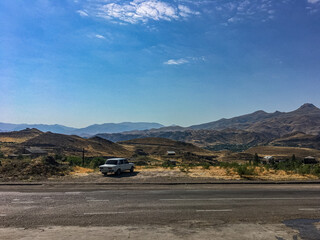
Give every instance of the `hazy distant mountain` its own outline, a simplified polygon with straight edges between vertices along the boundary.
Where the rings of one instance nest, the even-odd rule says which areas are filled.
[[[124,122],[122,123],[113,123],[97,124],[93,125],[83,128],[79,128],[67,127],[62,125],[54,124],[56,125],[34,124],[20,124],[0,123],[0,129],[5,132],[18,131],[28,128],[35,128],[43,132],[49,131],[54,133],[67,134],[79,135],[84,136],[90,136],[94,135],[98,133],[115,133],[127,131],[140,130],[144,130],[165,127],[159,123],[137,122],[138,123],[132,122]]]
[[[81,135],[85,134],[90,135],[94,135],[100,133],[116,133],[128,131],[139,130],[147,130],[155,128],[159,128],[164,127],[164,126],[158,123],[138,122],[125,122],[121,123],[113,123],[97,124],[89,126],[85,128],[81,128],[74,131],[72,133],[77,135]]]
[[[28,128],[35,128],[41,131],[46,132],[48,131],[57,133],[68,134],[75,130],[76,130],[76,128],[68,127],[62,125],[54,124],[56,125],[37,124],[16,124],[4,123],[0,123],[0,129],[2,129],[2,131],[10,132],[11,131],[19,131]]]

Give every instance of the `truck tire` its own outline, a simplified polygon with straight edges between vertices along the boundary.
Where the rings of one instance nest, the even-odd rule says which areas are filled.
[[[134,167],[131,167],[130,172],[131,173],[135,172],[134,171]]]
[[[121,170],[119,168],[115,173],[115,175],[119,176],[121,174]]]

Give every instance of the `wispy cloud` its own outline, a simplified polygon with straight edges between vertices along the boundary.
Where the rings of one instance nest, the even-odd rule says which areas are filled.
[[[164,62],[165,65],[180,65],[190,63],[200,62],[204,62],[205,61],[205,57],[201,56],[203,57],[188,57],[176,59],[170,59]]]
[[[179,59],[171,59],[165,62],[164,63],[164,64],[169,65],[178,65],[185,64],[189,62],[187,59],[181,58]]]
[[[88,9],[90,9],[90,15],[97,17],[106,19],[114,22],[123,23],[129,23],[134,24],[141,23],[145,23],[151,20],[156,21],[169,21],[189,18],[193,15],[197,15],[201,14],[196,10],[192,10],[189,6],[176,2],[170,2],[158,0],[132,0],[128,1],[118,0],[93,0],[88,3]],[[77,12],[82,16],[87,16],[88,12],[81,10]]]
[[[103,35],[97,34],[94,36],[99,39],[105,39],[105,37]]]
[[[320,0],[307,0],[307,1],[309,5],[305,8],[310,12],[308,13],[314,14],[319,12],[320,6]]]
[[[88,17],[90,15],[84,10],[78,10],[77,12],[80,16],[84,17]]]
[[[319,2],[320,0],[306,0],[309,2],[307,3],[315,4]]]

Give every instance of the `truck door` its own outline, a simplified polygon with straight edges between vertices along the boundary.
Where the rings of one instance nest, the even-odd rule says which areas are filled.
[[[125,170],[125,166],[123,160],[120,160],[119,162],[119,166],[122,172],[123,171]]]

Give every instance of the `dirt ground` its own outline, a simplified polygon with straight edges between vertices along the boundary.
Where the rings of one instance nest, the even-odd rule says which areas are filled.
[[[219,167],[214,167],[212,166],[208,169],[204,169],[203,167],[183,168],[176,167],[172,168],[154,167],[143,167],[137,166],[134,174],[124,173],[118,177],[111,174],[105,177],[99,172],[88,168],[76,167],[74,169],[66,179],[81,180],[86,180],[90,181],[94,180],[101,181],[110,181],[115,178],[119,178],[123,181],[126,179],[132,181],[150,181],[165,180],[169,181],[174,179],[178,179],[182,180],[186,179],[191,180],[241,180],[245,179],[256,180],[285,181],[296,180],[317,180],[318,177],[311,175],[301,175],[287,172],[280,170],[275,170],[271,169],[267,170],[264,168],[256,167],[255,171],[257,175],[247,176],[240,177],[238,173],[231,169],[227,169]]]
[[[285,226],[284,224],[267,224],[263,225],[257,224],[243,224],[221,225],[213,227],[209,227],[201,226],[201,222],[195,222],[193,223],[185,223],[186,226],[180,227],[173,227],[151,226],[147,227],[127,226],[105,227],[78,227],[74,226],[68,227],[46,227],[34,229],[4,228],[0,228],[1,239],[6,240],[24,239],[25,240],[52,239],[67,239],[71,240],[92,239],[139,239],[144,240],[155,239],[217,239],[237,239],[256,240],[261,239],[265,240],[284,239],[302,239],[298,236],[298,232]],[[187,227],[187,225],[192,225],[197,227]]]

